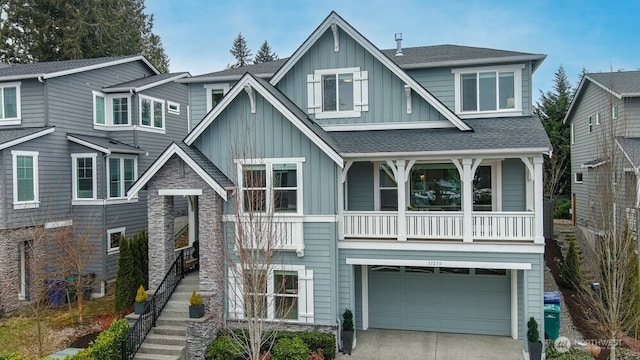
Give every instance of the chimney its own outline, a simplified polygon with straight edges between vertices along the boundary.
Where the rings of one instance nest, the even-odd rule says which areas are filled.
[[[395,38],[397,45],[395,56],[403,56],[402,47],[402,33],[395,33]]]

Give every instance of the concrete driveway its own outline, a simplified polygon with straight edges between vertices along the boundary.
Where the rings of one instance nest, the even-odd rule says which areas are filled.
[[[514,340],[509,337],[459,334],[410,331],[370,329],[365,331],[357,331],[357,346],[352,352],[351,356],[339,353],[337,358],[344,360],[368,360],[387,359],[420,360],[523,360],[522,340]]]

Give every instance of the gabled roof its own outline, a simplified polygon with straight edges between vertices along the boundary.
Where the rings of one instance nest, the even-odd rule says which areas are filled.
[[[232,189],[236,186],[227,177],[196,148],[188,146],[181,142],[172,142],[135,183],[131,187],[127,192],[127,196],[130,201],[153,177],[166,163],[172,156],[177,155],[215,191],[226,201],[227,199],[227,191]]]
[[[134,91],[138,92],[157,86],[190,76],[188,72],[180,72],[178,73],[167,73],[154,75],[111,86],[103,89],[105,93]]]
[[[146,154],[146,151],[134,146],[109,138],[76,134],[67,134],[67,140],[103,153],[107,155],[113,153]]]
[[[355,131],[335,132],[329,133],[336,143],[340,152],[345,158],[354,157],[377,157],[419,154],[423,155],[482,154],[503,154],[509,152],[516,154],[525,152],[536,153],[547,153],[553,149],[540,120],[536,116],[521,117],[468,119],[467,123],[473,127],[474,132],[462,132],[455,128],[398,130]]]
[[[472,129],[452,111],[414,79],[405,72],[393,61],[343,19],[333,10],[329,15],[303,43],[277,72],[273,76],[270,81],[271,85],[276,85],[320,38],[323,34],[331,28],[332,24],[336,25],[350,36],[361,46],[406,84],[410,86],[412,90],[426,101],[455,126],[460,130],[465,131]]]
[[[138,55],[130,55],[128,56],[105,57],[90,59],[69,60],[61,61],[43,62],[28,64],[21,64],[11,65],[7,67],[0,67],[0,81],[8,81],[24,79],[42,78],[44,79],[67,75],[120,64],[137,61],[142,61],[156,74],[160,73],[144,56]]]
[[[582,168],[595,168],[601,166],[605,164],[609,161],[609,159],[604,157],[600,157],[602,158],[599,158],[589,161],[586,162],[581,165]]]
[[[218,105],[209,112],[187,136],[184,141],[187,145],[191,145],[215,120],[247,86],[253,89],[264,98],[286,118],[300,131],[319,147],[324,153],[341,167],[343,166],[343,160],[336,150],[335,145],[329,135],[323,130],[292,102],[277,89],[269,83],[250,74],[246,73],[229,91],[222,99]]]
[[[14,146],[51,133],[55,131],[55,127],[38,127],[34,128],[27,128],[5,129],[0,129],[0,150],[2,150]]]
[[[270,79],[273,75],[289,58],[285,58],[263,63],[249,65],[237,68],[231,68],[220,71],[213,72],[182,79],[177,82],[185,83],[215,81],[234,81],[240,79],[247,71],[257,77],[268,79]]]
[[[640,167],[640,138],[631,138],[617,137],[616,142],[623,152],[626,157],[635,169]]]

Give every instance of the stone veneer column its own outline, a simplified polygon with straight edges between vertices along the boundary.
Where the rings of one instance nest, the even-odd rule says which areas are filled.
[[[18,296],[18,285],[20,281],[19,274],[19,260],[18,241],[12,236],[14,232],[10,230],[3,232],[0,231],[0,312],[9,312],[17,309],[19,305]]]
[[[222,320],[224,296],[224,261],[223,240],[221,231],[222,211],[222,199],[210,188],[206,188],[198,200],[199,238],[200,249],[199,270],[199,290],[202,294],[206,311],[213,314],[212,320],[219,328],[222,324]]]
[[[173,205],[173,197],[169,196],[159,196],[157,189],[150,187],[147,193],[148,201],[148,232],[149,238],[148,242],[149,270],[149,289],[154,290],[157,288],[175,259],[173,237],[174,226]]]

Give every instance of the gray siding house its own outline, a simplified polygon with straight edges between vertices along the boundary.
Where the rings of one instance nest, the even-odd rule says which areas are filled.
[[[8,311],[19,306],[19,300],[29,300],[30,277],[27,263],[34,229],[43,229],[46,233],[73,226],[76,232],[95,240],[91,263],[86,270],[96,275],[95,296],[104,293],[106,282],[115,278],[120,238],[147,228],[146,196],[132,199],[126,199],[126,191],[172,141],[182,140],[187,132],[188,87],[174,81],[189,76],[189,73],[161,74],[141,55],[4,66],[0,68],[0,286],[0,309]],[[61,260],[49,233],[46,241],[51,248],[48,252],[50,266]]]
[[[399,57],[394,50],[380,50],[333,11],[288,59],[180,79],[189,86],[191,129],[183,143],[173,143],[127,193],[130,198],[146,186],[150,214],[170,214],[171,196],[186,195],[200,199],[193,215],[202,220],[198,226],[202,257],[218,241],[234,242],[236,203],[242,212],[260,211],[263,206],[231,199],[264,190],[267,206],[274,208],[276,222],[287,229],[287,238],[280,247],[283,269],[296,280],[296,313],[289,323],[335,327],[345,308],[353,310],[357,329],[379,328],[501,335],[525,341],[526,321],[533,316],[543,325],[543,257],[544,251],[542,195],[543,156],[552,148],[539,119],[532,115],[531,76],[546,55],[449,45],[406,48]],[[240,285],[232,278],[227,278],[223,257],[214,250],[200,266],[200,289],[216,322],[244,318],[242,299],[227,300],[224,295]],[[157,252],[171,252],[165,224],[172,223],[169,217],[150,224],[150,236],[166,239],[149,245]],[[151,289],[168,267],[171,257],[152,258]],[[257,171],[265,175],[267,182],[259,186],[246,179]],[[196,174],[201,181],[179,181],[188,174]],[[277,310],[266,313],[267,319],[280,320]]]
[[[604,73],[585,73],[564,121],[570,125],[571,137],[571,187],[573,199],[573,216],[577,225],[590,230],[586,234],[593,234],[602,229],[602,208],[610,208],[614,203],[618,210],[632,216],[639,206],[638,188],[640,171],[640,71],[623,71]],[[616,190],[611,190],[610,184],[614,184]]]

